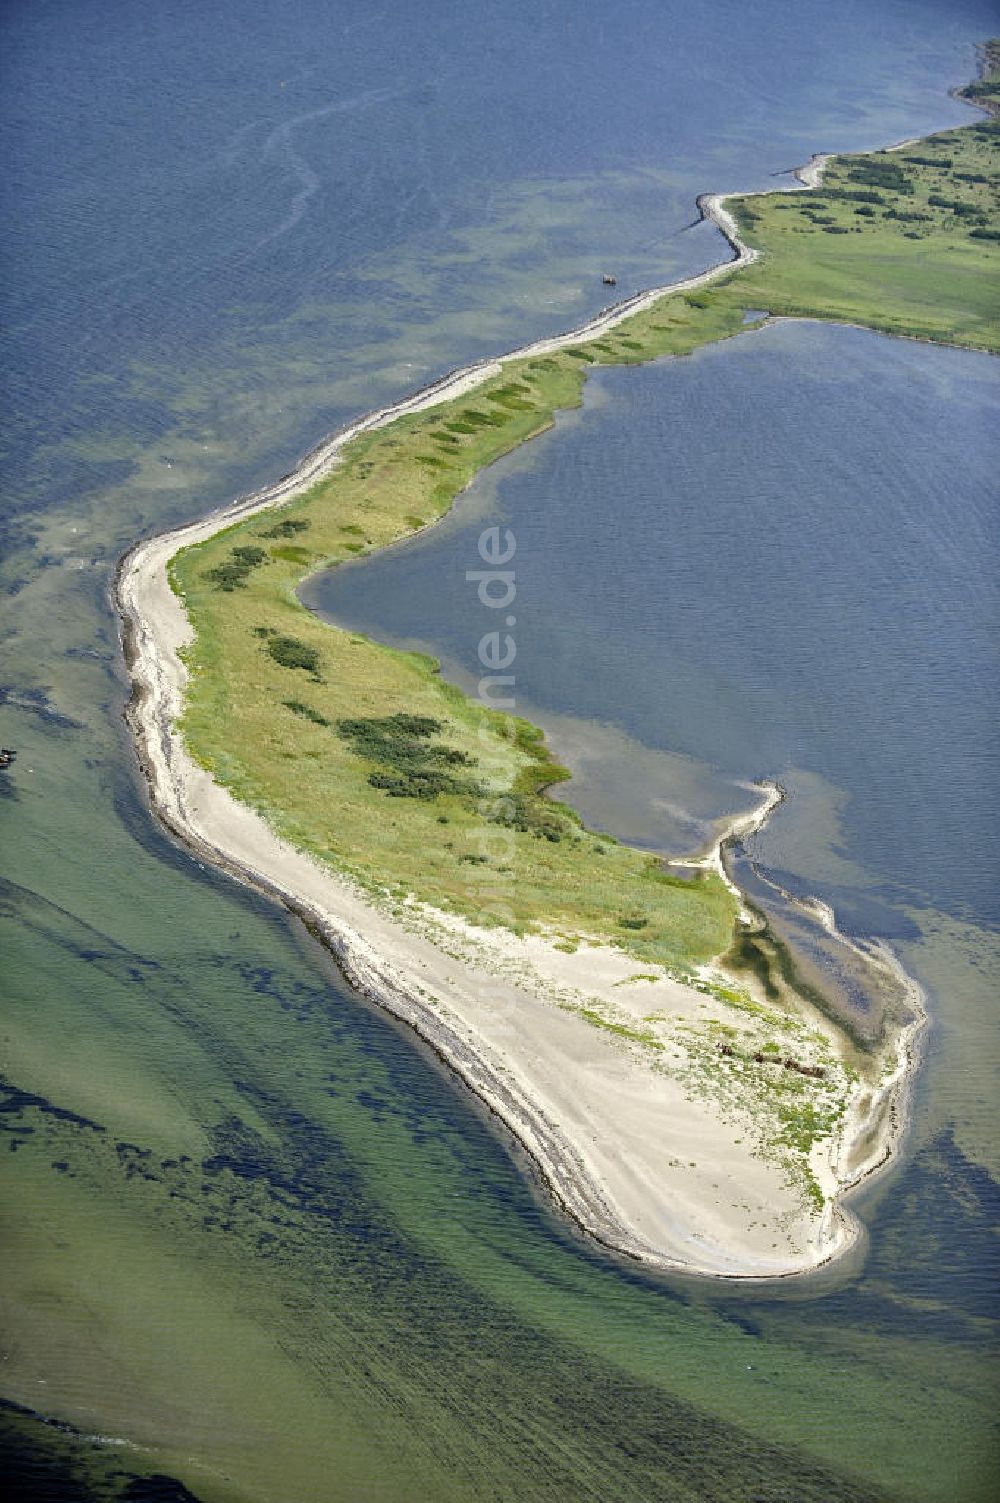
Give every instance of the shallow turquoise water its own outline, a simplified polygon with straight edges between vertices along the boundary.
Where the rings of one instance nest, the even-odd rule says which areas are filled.
[[[3,827],[5,1170],[3,1399],[30,1412],[4,1411],[9,1469],[23,1493],[121,1498],[131,1473],[170,1472],[202,1499],[729,1499],[988,1498],[991,1412],[983,1242],[993,1136],[983,1075],[985,931],[906,886],[896,866],[864,885],[836,822],[843,790],[813,771],[798,784],[807,822],[776,824],[763,855],[772,867],[849,890],[906,916],[912,957],[945,996],[911,1159],[867,1197],[868,1258],[807,1286],[752,1295],[643,1279],[596,1254],[553,1216],[475,1106],[404,1032],[359,1004],[295,925],[174,849],[150,824],[120,717],[124,690],[107,591],[116,553],[132,539],[271,477],[337,421],[462,360],[574,322],[601,302],[600,271],[616,269],[621,290],[684,273],[719,253],[713,234],[685,229],[702,188],[755,185],[819,147],[861,147],[967,118],[943,91],[970,74],[972,39],[993,29],[987,6],[625,6],[587,19],[565,4],[362,14],[341,6],[42,4],[5,12],[6,338],[2,368],[9,414],[2,494],[9,621],[0,739],[19,750],[0,808]],[[689,757],[662,765],[664,840],[703,822],[751,767],[731,745],[721,774],[703,766],[704,747],[628,728]],[[622,803],[604,742],[589,779],[595,809]],[[556,732],[588,755],[598,733],[576,719]]]

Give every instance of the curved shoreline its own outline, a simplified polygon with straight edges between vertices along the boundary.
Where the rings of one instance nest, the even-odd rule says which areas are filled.
[[[136,739],[140,768],[160,823],[194,855],[285,908],[328,950],[345,979],[364,999],[411,1028],[525,1153],[553,1202],[584,1234],[612,1254],[623,1255],[654,1272],[702,1277],[729,1282],[773,1283],[820,1270],[855,1247],[863,1235],[862,1225],[838,1196],[828,1205],[813,1253],[797,1267],[723,1269],[668,1255],[635,1234],[605,1194],[590,1165],[560,1127],[483,1046],[483,1041],[451,1025],[421,999],[420,990],[341,911],[333,921],[326,906],[309,898],[301,886],[265,870],[209,839],[183,797],[175,801],[161,796],[157,749],[145,735],[152,727],[142,714],[149,701],[148,687],[142,686],[133,615],[126,607],[123,631],[124,656],[133,676],[133,693],[125,713]],[[898,1131],[882,1144],[878,1161],[843,1185],[844,1193],[885,1162],[895,1150]],[[340,882],[345,907],[353,897],[359,908],[366,907],[365,898],[352,894],[346,881],[326,872],[326,882]],[[736,820],[743,829],[763,827],[760,809]],[[154,738],[161,748],[176,750],[180,738],[166,731]],[[728,829],[718,840],[719,851],[736,834]],[[288,854],[308,866],[310,859],[286,846]],[[259,818],[246,809],[250,821]],[[209,776],[193,769],[206,782]]]
[[[346,424],[318,444],[285,476],[197,520],[138,543],[120,559],[113,586],[133,693],[126,712],[154,810],[165,826],[199,856],[294,911],[330,950],[347,980],[366,997],[414,1029],[494,1114],[532,1158],[554,1199],[585,1232],[607,1247],[655,1268],[730,1279],[791,1277],[826,1264],[856,1243],[861,1226],[839,1199],[852,1183],[839,1182],[804,1253],[793,1265],[734,1268],[665,1251],[637,1233],[608,1194],[593,1164],[479,1035],[448,1020],[422,1000],[414,970],[394,965],[391,944],[368,938],[388,922],[344,877],[323,868],[324,895],[336,894],[335,912],[315,895],[316,864],[275,835],[260,816],[231,797],[191,760],[177,730],[186,676],[181,653],[191,631],[182,605],[170,589],[167,572],[171,556],[233,524],[298,496],[335,468],[343,448],[359,435],[457,397],[499,374],[506,362],[551,353],[594,338],[669,295],[700,287],[759,259],[759,253],[742,241],[726,200],[758,194],[703,195],[698,201],[700,213],[721,231],[734,255],[694,276],[640,293],[610,306],[576,328],[453,371],[408,396]],[[721,851],[726,842],[761,826],[783,795],[774,784],[763,807],[735,819],[704,859],[725,874]],[[880,1163],[893,1152],[901,1129],[899,1104],[911,1071],[907,1067],[891,1085],[893,1132],[882,1132]],[[795,172],[796,189],[817,185],[828,156],[817,156]],[[264,839],[271,860],[263,865],[247,857]],[[855,1126],[854,1141],[871,1130],[871,1113]],[[240,836],[251,822],[257,824],[258,845]],[[504,988],[483,975],[482,982],[499,995]]]
[[[909,1126],[909,1106],[912,1089],[922,1058],[922,1043],[930,1021],[924,990],[885,940],[854,938],[839,928],[834,907],[816,896],[799,897],[763,871],[749,854],[747,858],[757,878],[858,958],[871,970],[885,972],[901,995],[908,1018],[897,1026],[893,1036],[893,1050],[878,1086],[872,1089],[870,1101],[862,1112],[857,1101],[850,1103],[849,1112],[856,1120],[852,1131],[844,1131],[836,1164],[841,1196],[849,1193],[885,1166],[897,1152]],[[724,857],[726,846],[763,829],[773,812],[788,797],[783,788],[773,783],[778,795],[754,814],[747,816],[738,829],[731,826],[722,836],[716,847],[725,878],[738,895],[742,891],[726,871]],[[866,1155],[857,1150],[872,1133],[872,1124],[884,1115],[885,1128]]]
[[[759,260],[759,253],[740,239],[734,217],[722,207],[727,198],[761,196],[777,190],[769,189],[744,194],[704,195],[697,200],[702,220],[712,220],[728,242],[735,255],[689,278],[644,291],[606,306],[588,321],[567,331],[455,368],[405,396],[336,428],[305,453],[288,472],[263,487],[240,495],[194,521],[138,541],[119,560],[113,585],[115,604],[120,608],[120,582],[135,558],[147,544],[170,538],[176,539],[176,551],[267,508],[285,503],[328,475],[337,464],[341,450],[356,437],[386,425],[400,417],[414,414],[459,396],[499,373],[505,363],[549,354],[602,335],[627,318],[650,307],[664,297],[699,287],[723,274]]]

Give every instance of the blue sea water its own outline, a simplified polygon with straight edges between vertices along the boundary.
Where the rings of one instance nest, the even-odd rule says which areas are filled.
[[[819,148],[858,148],[969,117],[944,91],[971,73],[973,39],[990,31],[992,7],[977,0],[788,5],[766,0],[723,0],[697,7],[631,0],[612,11],[555,0],[474,8],[449,1],[367,8],[325,1],[204,5],[182,0],[144,8],[119,0],[43,0],[4,8],[4,290],[5,508],[85,492],[126,474],[140,449],[197,428],[213,450],[237,440],[248,461],[230,466],[244,478],[280,455],[288,460],[345,415],[467,358],[570,323],[603,302],[600,271],[613,267],[622,292],[703,266],[723,250],[714,230],[687,230],[700,191],[759,186]]]
[[[698,269],[725,252],[714,230],[689,227],[700,191],[760,186],[818,149],[862,149],[971,118],[946,92],[974,71],[973,41],[996,30],[994,6],[980,2],[710,3],[393,3],[14,0],[0,11],[4,427],[0,487],[9,629],[0,693],[0,737],[19,757],[1,787],[6,1089],[5,1199],[12,1204],[2,1400],[147,1444],[137,1469],[164,1456],[195,1493],[235,1476],[227,1495],[372,1499],[720,1500],[744,1493],[807,1499],[989,1498],[989,1217],[996,1157],[989,1074],[996,1058],[983,745],[991,602],[983,562],[996,453],[982,414],[997,394],[991,361],[844,330],[776,327],[682,362],[593,378],[584,412],[491,474],[428,541],[337,577],[335,610],[433,644],[460,674],[469,646],[460,589],[471,509],[516,517],[520,554],[519,687],[575,768],[572,795],[592,818],[680,850],[747,797],[746,778],[777,772],[793,795],[753,853],[787,884],[825,893],[861,932],[889,934],[932,993],[936,1025],[908,1158],[861,1201],[870,1243],[854,1266],[785,1294],[650,1284],[579,1243],[533,1192],[467,1100],[391,1022],[365,1011],[315,948],[262,902],[203,871],[151,826],[121,721],[124,687],[108,589],[116,555],[132,540],[270,479],[335,424],[470,358],[576,322],[603,303],[602,270],[617,271],[621,293]],[[55,1476],[55,1430],[43,1428],[29,1469]],[[123,1497],[121,1470],[91,1495]]]

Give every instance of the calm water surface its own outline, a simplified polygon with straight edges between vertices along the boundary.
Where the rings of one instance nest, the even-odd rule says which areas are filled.
[[[823,779],[842,802],[842,844],[888,896],[931,902],[958,917],[997,921],[996,791],[989,774],[998,599],[990,555],[997,542],[995,483],[1000,454],[993,418],[1000,398],[1000,367],[988,356],[897,341],[856,329],[786,321],[682,360],[592,375],[583,408],[523,452],[495,466],[433,534],[309,585],[309,600],[373,633],[427,644],[473,675],[481,611],[466,579],[484,512],[512,527],[517,543],[517,688],[527,701],[557,715],[602,719],[646,745],[708,762],[722,776]],[[795,798],[775,824],[796,820]]]
[[[741,779],[780,769],[796,794],[757,852],[768,869],[827,894],[864,930],[890,934],[935,995],[936,1033],[911,1154],[864,1202],[866,1255],[818,1281],[757,1293],[643,1279],[596,1254],[550,1212],[476,1107],[399,1028],[359,1004],[296,925],[176,851],[150,823],[120,720],[123,688],[107,591],[115,556],[141,530],[168,526],[273,475],[336,422],[463,360],[575,322],[602,302],[601,270],[617,270],[622,291],[699,268],[721,253],[714,231],[685,229],[702,189],[755,186],[819,148],[861,148],[969,118],[944,92],[970,75],[972,41],[996,29],[985,4],[648,5],[357,6],[37,1],[3,10],[5,439],[0,496],[9,619],[0,736],[19,756],[1,787],[4,955],[4,1467],[23,1497],[464,1500],[988,1499],[992,1489],[987,1229],[997,1144],[988,1112],[993,1025],[978,704],[967,692],[982,671],[981,480],[996,472],[978,413],[996,391],[990,362],[829,331],[768,331],[686,363],[591,381],[587,412],[487,482],[468,505],[515,513],[523,563],[522,687],[579,771],[572,793],[597,819],[637,833],[654,805],[660,843],[683,847],[744,796]],[[374,624],[465,653],[461,604],[447,614],[462,513],[415,559],[408,620],[391,618],[375,573],[341,579]],[[714,446],[713,485],[699,488],[700,446]]]

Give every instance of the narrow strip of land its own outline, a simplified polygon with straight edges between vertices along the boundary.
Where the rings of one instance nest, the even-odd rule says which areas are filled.
[[[653,857],[592,832],[543,791],[559,775],[536,730],[443,684],[434,664],[317,622],[295,595],[302,578],[432,525],[482,467],[547,428],[558,410],[578,403],[588,368],[679,354],[744,331],[744,312],[829,318],[980,349],[1000,349],[1000,309],[992,271],[1000,230],[996,202],[996,131],[984,123],[869,156],[812,159],[793,191],[702,199],[701,211],[723,231],[733,256],[696,277],[631,298],[568,333],[472,366],[340,430],[280,481],[190,526],[140,544],[121,562],[117,590],[135,693],[129,714],[157,813],[191,848],[302,913],[365,995],[414,1026],[524,1145],[559,1202],[595,1237],[650,1264],[734,1277],[780,1276],[814,1267],[847,1247],[857,1232],[842,1193],[890,1153],[923,1009],[889,954],[866,948],[861,958],[880,1003],[878,1040],[853,1039],[808,993],[736,965],[757,924],[727,879],[717,850],[692,877],[676,875]]]

